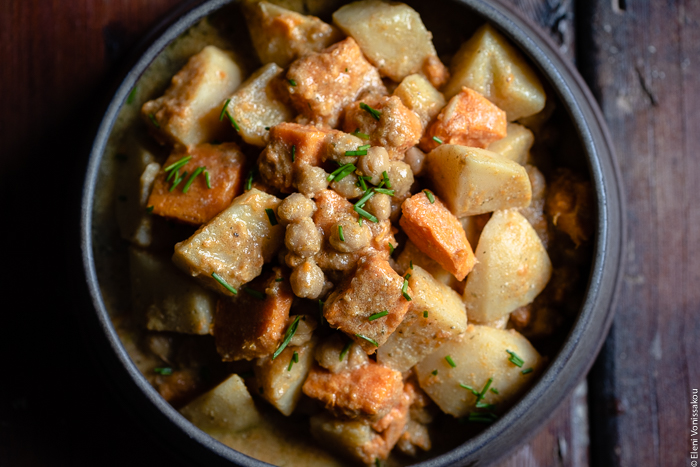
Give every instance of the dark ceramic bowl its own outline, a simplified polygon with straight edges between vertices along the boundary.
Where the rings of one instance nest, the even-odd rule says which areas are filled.
[[[420,463],[425,466],[486,465],[497,460],[523,442],[543,424],[588,371],[603,342],[611,322],[613,301],[618,282],[623,245],[622,204],[612,146],[600,112],[590,92],[570,62],[560,55],[556,47],[542,32],[509,8],[493,0],[446,0],[429,8],[419,2],[408,2],[421,13],[429,29],[434,30],[437,50],[454,50],[481,24],[488,21],[502,31],[533,63],[556,96],[563,116],[569,119],[574,144],[578,149],[578,166],[588,174],[594,188],[597,211],[595,244],[585,296],[565,340],[536,384],[496,423],[451,450]],[[164,400],[137,369],[119,338],[110,318],[111,303],[105,296],[128,296],[128,290],[122,290],[111,279],[109,269],[121,263],[106,259],[114,250],[110,243],[120,241],[108,233],[116,228],[106,220],[101,204],[108,192],[109,170],[106,166],[105,151],[122,109],[136,83],[167,46],[199,20],[224,8],[235,10],[230,0],[212,0],[186,5],[176,11],[147,38],[140,54],[124,77],[107,108],[93,144],[85,180],[82,203],[81,243],[87,284],[96,311],[84,317],[89,326],[86,335],[91,339],[109,383],[138,417],[162,436],[166,443],[198,465],[227,465],[262,466],[267,464],[244,455],[220,443],[191,424]],[[452,35],[443,31],[458,31]]]

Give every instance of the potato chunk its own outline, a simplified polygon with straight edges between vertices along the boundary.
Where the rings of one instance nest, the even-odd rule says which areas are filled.
[[[154,255],[131,247],[129,259],[133,301],[135,309],[145,315],[147,329],[158,331],[168,331],[192,334],[209,334],[211,330],[216,300],[213,294],[189,279],[169,262]]]
[[[155,179],[161,167],[150,152],[138,144],[131,144],[126,153],[116,156],[120,159],[118,177],[118,192],[121,197],[115,207],[116,218],[120,234],[122,238],[142,247],[149,247],[153,239],[152,234],[152,217],[147,210],[147,202]]]
[[[268,134],[267,129],[286,121],[291,121],[295,114],[289,103],[289,97],[284,89],[283,74],[284,70],[273,63],[269,63],[258,70],[249,77],[231,97],[227,107],[228,115],[235,121],[239,128],[238,132],[246,143],[261,147],[266,145]]]
[[[520,307],[529,304],[543,290],[551,276],[552,266],[546,250],[533,227],[521,214],[514,210],[505,210],[494,213],[481,234],[476,251],[477,264],[467,280],[464,297],[469,319],[479,323],[485,323],[498,320]]]
[[[530,181],[524,167],[487,150],[454,145],[441,145],[428,154],[427,166],[436,192],[456,217],[476,215],[502,209],[526,207],[530,204],[532,194]]]
[[[488,150],[523,165],[527,162],[530,150],[534,142],[534,135],[529,129],[522,125],[514,123],[508,123],[507,128],[507,133],[504,138],[494,142],[488,146]]]
[[[234,374],[213,389],[195,399],[179,411],[196,426],[204,431],[214,434],[219,433],[226,433],[242,431],[259,423],[261,418],[243,381],[238,375]]]
[[[346,333],[360,345],[369,354],[374,353],[378,347],[385,343],[403,319],[409,307],[409,302],[402,294],[403,278],[394,272],[386,259],[376,255],[362,258],[358,261],[358,266],[353,276],[349,277],[328,297],[324,307],[324,316],[330,325]],[[387,311],[386,315],[370,322],[369,316]],[[366,338],[374,340],[378,345],[370,342]],[[412,292],[409,287],[407,295],[411,296]]]
[[[269,355],[258,360],[254,368],[256,382],[262,389],[261,395],[284,415],[288,416],[292,414],[302,394],[302,386],[308,375],[314,360],[314,350],[316,343],[315,339],[300,346],[289,346],[273,360]],[[294,362],[295,357],[298,361]]]
[[[486,148],[489,144],[506,136],[507,121],[505,113],[486,99],[480,94],[468,88],[463,88],[461,92],[451,98],[446,107],[442,109],[421,140],[421,149],[427,152],[444,143],[471,147]],[[436,138],[442,142],[437,142]]]
[[[491,25],[485,24],[468,41],[463,44],[453,59],[451,69],[452,76],[444,91],[447,98],[454,96],[465,86],[477,91],[506,112],[508,121],[514,121],[534,114],[544,109],[546,97],[544,90],[536,74],[517,50],[498,32]]]
[[[489,388],[497,389],[498,394],[487,390],[480,402],[487,404],[495,404],[495,412],[503,412],[536,378],[543,364],[540,356],[528,340],[514,330],[502,330],[484,326],[469,325],[465,333],[457,339],[449,341],[440,347],[416,366],[416,371],[420,386],[443,411],[455,417],[461,417],[476,411],[476,396],[459,384],[469,386],[480,393],[492,378]],[[510,361],[511,355],[507,351],[515,353],[524,362],[520,368]],[[457,366],[452,367],[446,360],[448,355]],[[531,368],[532,372],[521,374]]]
[[[157,175],[147,206],[153,206],[152,213],[171,219],[197,226],[209,221],[216,215],[231,204],[232,199],[242,193],[242,185],[245,156],[235,143],[226,143],[218,145],[204,144],[174,151],[163,165],[167,167],[186,157],[192,157],[177,173],[185,175],[171,191],[179,175],[175,175],[167,181],[168,175],[163,170]],[[205,174],[201,172],[188,186],[190,179],[199,167],[203,167],[209,173],[211,188],[207,186]]]
[[[317,52],[340,40],[342,36],[337,29],[313,16],[306,16],[265,1],[254,3],[248,2],[243,9],[253,45],[261,62],[266,64],[272,62],[284,68],[288,66],[294,60],[310,52]]]
[[[382,97],[364,99],[360,102],[356,102],[346,108],[345,119],[343,125],[344,131],[351,133],[358,130],[371,136],[369,142],[374,146],[383,146],[388,152],[391,160],[403,159],[405,152],[419,142],[422,131],[421,121],[417,114],[407,108],[398,96]],[[367,105],[380,113],[378,118],[363,106]]]
[[[460,281],[473,269],[475,262],[474,254],[460,222],[445,206],[438,197],[433,196],[433,203],[428,197],[425,192],[421,192],[404,201],[402,208],[402,216],[399,223],[411,241],[424,253],[436,261],[446,270],[450,272]]]
[[[419,266],[425,270],[430,274],[438,281],[453,288],[458,282],[454,276],[443,268],[439,263],[423,252],[412,242],[408,240],[400,255],[396,259],[397,271],[403,274],[408,273],[411,266]]]
[[[465,308],[460,296],[448,286],[437,281],[426,271],[415,264],[410,273],[409,285],[413,292],[410,308],[403,321],[384,345],[379,348],[376,361],[402,372],[406,371],[431,353],[444,342],[455,337],[467,328],[467,317]]]
[[[381,94],[386,94],[386,90],[377,71],[364,57],[356,42],[350,37],[318,53],[311,53],[292,63],[286,76],[288,81],[287,86],[293,104],[299,113],[311,124],[336,128],[342,110],[362,93],[366,91],[371,91]]]
[[[154,135],[163,143],[170,143],[190,146],[222,138],[227,132],[227,126],[219,122],[219,113],[225,99],[240,85],[242,77],[241,70],[228,53],[210,44],[197,54],[191,57],[186,66],[173,77],[171,85],[162,97],[146,102],[142,108],[142,114]]]
[[[446,103],[444,96],[423,76],[418,74],[414,74],[406,77],[393,92],[393,95],[399,97],[404,105],[419,116],[423,129],[427,128],[428,124],[438,115]]]
[[[364,0],[345,5],[333,14],[334,23],[349,36],[356,40],[365,55],[372,64],[378,68],[380,73],[399,83],[408,75],[420,72],[425,67],[436,67],[440,63],[432,42],[432,35],[426,28],[417,12],[404,3],[388,3],[376,0]],[[437,78],[438,86],[442,84],[440,75],[447,75],[447,71],[443,65],[441,73],[429,73]]]
[[[273,272],[263,277],[258,278],[239,291],[238,296],[233,299],[223,298],[218,301],[213,330],[217,350],[223,361],[248,360],[269,355],[274,352],[283,336],[293,299],[293,295],[287,281],[276,282],[282,275],[279,268],[274,268]]]
[[[364,418],[372,421],[376,421],[387,415],[400,399],[403,391],[403,381],[401,373],[378,363],[371,361],[369,363],[349,371],[334,373],[314,365],[302,389],[306,395],[323,403],[328,410],[337,415],[352,418]]]
[[[229,285],[235,289],[257,277],[261,273],[264,262],[270,261],[284,240],[285,228],[275,220],[276,225],[272,225],[267,209],[273,212],[282,200],[254,188],[235,199],[230,206],[204,225],[191,238],[176,244],[173,259],[176,265],[208,287],[229,296],[234,294],[213,277],[214,272]]]

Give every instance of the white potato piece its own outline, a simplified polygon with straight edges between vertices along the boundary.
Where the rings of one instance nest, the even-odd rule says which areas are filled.
[[[433,276],[433,278],[442,283],[451,287],[455,286],[458,282],[454,276],[443,268],[439,263],[424,253],[413,243],[408,239],[404,248],[396,260],[396,264],[398,267],[398,272],[404,274],[409,271],[411,264],[419,266]]]
[[[115,209],[118,227],[122,238],[142,247],[148,247],[152,241],[152,216],[148,213],[146,204],[156,176],[160,169],[160,165],[156,163],[153,155],[138,144],[134,144],[130,149],[116,156],[119,160],[118,198]]]
[[[227,131],[225,124],[219,122],[219,114],[224,101],[241,83],[242,73],[240,68],[229,53],[211,45],[191,57],[187,64],[172,79],[172,83],[163,96],[145,103],[142,108],[142,115],[156,137],[163,142],[179,144],[190,146],[210,141],[218,138]]]
[[[507,128],[507,135],[503,138],[490,144],[487,149],[515,162],[524,166],[527,161],[530,149],[534,143],[534,135],[529,129],[522,125],[515,123],[508,123]]]
[[[201,430],[214,434],[243,431],[260,423],[261,418],[243,381],[238,375],[234,374],[213,389],[195,399],[180,410],[181,414]]]
[[[191,280],[168,261],[152,254],[132,247],[129,256],[132,296],[135,309],[146,316],[146,327],[151,330],[196,334],[209,334],[212,326],[216,300],[215,295]]]
[[[428,355],[444,342],[453,338],[466,329],[467,325],[466,310],[460,296],[451,288],[435,279],[421,267],[414,265],[413,269],[408,271],[411,275],[408,286],[413,290],[411,306],[403,321],[385,344],[378,349],[377,361],[401,372],[405,372]]]
[[[329,413],[324,411],[310,418],[310,430],[312,435],[321,445],[332,446],[335,451],[349,459],[370,465],[374,462],[376,448],[383,445],[383,441],[380,435],[372,429],[367,421],[359,420],[346,420],[335,418]]]
[[[230,206],[204,225],[190,238],[175,245],[173,260],[178,267],[197,279],[206,286],[229,296],[234,295],[211,275],[215,273],[229,285],[235,289],[257,277],[262,271],[263,264],[270,261],[284,242],[285,229],[283,225],[276,222],[273,226],[266,210],[270,209],[274,213],[282,200],[254,188],[234,199]]]
[[[314,361],[314,352],[317,341],[313,340],[299,346],[289,346],[273,360],[271,356],[263,357],[257,360],[254,370],[257,384],[261,389],[261,395],[284,415],[288,416],[292,414],[302,394],[302,386]],[[296,353],[299,362],[291,361]]]
[[[313,16],[304,15],[265,1],[244,3],[243,9],[253,45],[261,62],[265,64],[273,62],[282,67],[286,67],[294,60],[310,52],[317,52],[327,47],[342,38],[342,34],[334,27]]]
[[[491,378],[489,387],[497,390],[498,394],[487,390],[480,402],[495,405],[494,412],[502,412],[522,394],[536,378],[543,364],[539,354],[526,338],[513,330],[504,330],[483,326],[475,326],[470,324],[465,333],[458,338],[445,343],[416,366],[416,372],[420,386],[443,411],[455,417],[461,417],[475,411],[477,398],[471,391],[461,386],[463,384],[481,393]],[[521,368],[510,361],[511,357],[509,350],[523,360]],[[452,367],[445,358],[449,356],[456,366]]]
[[[530,180],[524,167],[495,153],[487,150],[456,145],[442,144],[428,154],[427,166],[429,175],[433,182],[436,193],[445,203],[455,216],[460,217],[482,214],[502,209],[526,207],[530,204],[532,194]]]
[[[515,210],[495,211],[482,232],[475,253],[478,262],[468,277],[464,295],[469,320],[481,323],[485,323],[498,320],[520,307],[531,303],[544,288],[549,280],[552,272],[552,266],[548,254],[535,230],[525,217]]]
[[[419,117],[424,130],[428,125],[439,113],[442,108],[446,105],[446,101],[443,95],[423,76],[419,74],[412,74],[403,79],[397,88],[394,90],[393,95],[398,96],[406,107],[416,113]]]
[[[400,83],[408,75],[420,72],[429,57],[436,57],[436,52],[432,42],[432,35],[425,27],[418,13],[410,7],[402,3],[388,3],[377,0],[364,0],[343,6],[333,14],[334,23],[346,34],[356,40],[368,60],[379,70],[380,74]]]
[[[451,78],[443,91],[448,99],[460,92],[463,86],[473,89],[483,95],[506,112],[508,121],[514,121],[541,111],[545,107],[546,96],[540,80],[521,54],[498,32],[490,25],[486,23],[469,40],[462,45],[452,60]]]
[[[289,103],[283,87],[283,76],[284,70],[274,63],[269,63],[258,70],[249,77],[231,97],[227,107],[228,113],[235,121],[239,128],[239,133],[244,141],[249,144],[262,147],[267,144],[268,128],[272,127],[283,122],[291,121],[295,114]]]

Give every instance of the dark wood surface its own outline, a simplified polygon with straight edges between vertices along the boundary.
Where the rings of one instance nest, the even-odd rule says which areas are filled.
[[[590,376],[544,426],[498,466],[663,466],[690,465],[691,389],[700,387],[700,371],[696,351],[700,331],[700,210],[694,196],[700,183],[700,115],[696,110],[700,104],[700,2],[685,0],[509,0],[543,28],[578,65],[600,103],[614,138],[627,199],[628,253],[614,327]],[[181,0],[6,0],[0,3],[0,133],[3,186],[11,199],[3,205],[3,263],[6,271],[0,353],[5,359],[0,379],[0,466],[97,465],[178,465],[179,460],[121,407],[96,373],[94,360],[77,332],[83,311],[73,295],[77,250],[75,238],[76,206],[86,157],[84,142],[100,117],[96,110],[125,54],[168,11],[180,4]]]

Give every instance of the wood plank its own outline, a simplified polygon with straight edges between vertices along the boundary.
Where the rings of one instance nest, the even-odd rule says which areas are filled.
[[[700,83],[700,3],[692,0],[628,1],[593,0],[581,3],[578,26],[579,51],[586,50],[585,76],[598,98],[614,138],[627,198],[628,247],[623,283],[613,328],[591,377],[591,424],[593,465],[630,466],[688,465],[690,443],[691,389],[700,387],[700,373],[693,350],[700,332],[700,289],[697,285],[700,267],[700,207],[693,197],[700,182],[700,167],[696,154],[700,141],[699,87]]]

